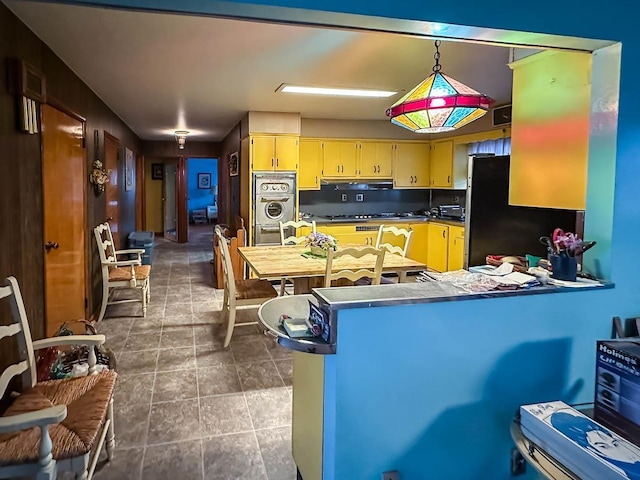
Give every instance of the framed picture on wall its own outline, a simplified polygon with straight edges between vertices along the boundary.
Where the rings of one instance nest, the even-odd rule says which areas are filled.
[[[238,152],[235,152],[229,155],[229,168],[230,176],[237,176],[238,174],[239,167],[238,160]]]
[[[197,175],[198,187],[200,189],[210,189],[211,187],[211,173],[198,173]]]
[[[132,150],[125,148],[125,190],[129,191],[133,189],[134,181],[134,155]]]
[[[151,165],[151,174],[152,180],[161,180],[163,179],[163,175],[164,169],[163,164],[157,164],[157,163]]]

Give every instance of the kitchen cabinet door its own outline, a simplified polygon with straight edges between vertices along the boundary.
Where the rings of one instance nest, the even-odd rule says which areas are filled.
[[[298,167],[299,153],[299,141],[298,137],[278,136],[275,139],[275,170],[282,171],[296,171]]]
[[[428,231],[429,223],[420,223],[418,224],[412,224],[408,227],[413,233],[410,242],[407,256],[411,259],[427,264],[428,260],[427,256],[428,250],[428,237],[429,239]]]
[[[343,234],[339,234],[333,235],[338,241],[338,245],[341,246],[349,245],[349,244],[361,246],[372,246],[372,241],[374,244],[376,239],[372,240],[373,236],[371,232],[354,232],[356,233]]]
[[[449,242],[448,237],[448,233],[449,227],[445,225],[429,223],[428,226],[428,240],[427,261],[427,265],[430,270],[434,270],[438,272],[446,272],[448,268],[448,246]]]
[[[394,176],[394,187],[399,188],[428,188],[430,181],[429,173],[430,169],[430,149],[429,144],[423,143],[398,143],[394,145],[394,164],[393,168]]]
[[[449,232],[448,269],[449,271],[458,270],[464,268],[464,256],[465,242],[464,233],[465,231],[463,227],[449,226]]]
[[[451,188],[452,184],[453,162],[453,140],[447,140],[449,141],[434,142],[431,146],[430,179],[430,186],[436,188]]]
[[[275,164],[274,137],[270,136],[257,136],[251,138],[251,159],[252,169],[257,171],[268,170],[274,170]]]
[[[356,168],[358,148],[358,144],[354,141],[323,141],[323,177],[341,177],[354,178],[356,175]]]
[[[299,163],[298,190],[320,190],[320,183],[322,164],[322,148],[321,141],[317,140],[309,140],[301,139],[299,146]]]
[[[357,169],[358,176],[365,178],[391,178],[392,174],[393,144],[390,142],[360,142],[359,157],[360,157]]]

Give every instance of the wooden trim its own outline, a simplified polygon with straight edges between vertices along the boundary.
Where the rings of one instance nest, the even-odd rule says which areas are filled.
[[[188,186],[187,183],[187,157],[183,156],[178,157],[177,172],[178,183],[176,195],[178,199],[177,218],[177,239],[178,243],[188,243],[188,222],[187,199]]]
[[[120,142],[119,138],[116,137],[105,130],[104,129],[103,133],[105,137],[109,137],[109,139],[119,144],[120,144]],[[103,149],[104,147],[104,141],[103,143]]]
[[[145,169],[144,156],[141,154],[136,154],[136,192],[135,196],[136,214],[136,230],[140,231],[144,230],[146,223],[146,197],[145,176],[146,174]]]
[[[77,120],[86,124],[86,118],[82,116],[73,110],[68,107],[62,102],[56,98],[48,95],[46,103],[51,106],[71,117]]]

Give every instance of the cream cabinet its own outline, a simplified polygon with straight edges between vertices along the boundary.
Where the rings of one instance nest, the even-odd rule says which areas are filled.
[[[394,144],[390,142],[362,141],[359,144],[359,149],[357,167],[357,176],[361,178],[391,178],[392,174],[392,168],[394,149]]]
[[[322,173],[323,177],[354,178],[357,174],[356,164],[359,150],[357,142],[348,140],[326,140],[322,142],[322,163],[323,161]]]
[[[322,173],[322,143],[320,140],[300,139],[299,150],[299,163],[298,190],[319,190]]]
[[[393,176],[394,188],[429,188],[430,184],[430,145],[427,143],[396,143],[394,146],[394,157]]]
[[[296,171],[298,167],[299,151],[299,138],[295,136],[251,136],[251,166],[253,171]]]

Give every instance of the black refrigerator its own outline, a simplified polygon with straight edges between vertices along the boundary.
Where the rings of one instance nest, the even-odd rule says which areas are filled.
[[[545,235],[551,235],[555,227],[576,233],[583,239],[584,223],[584,211],[514,206],[508,205],[510,156],[476,156],[469,159],[468,182],[466,199],[465,222],[466,253],[465,258],[465,267],[486,265],[486,255],[521,255],[530,254],[546,258],[546,247],[540,244],[539,237]]]

